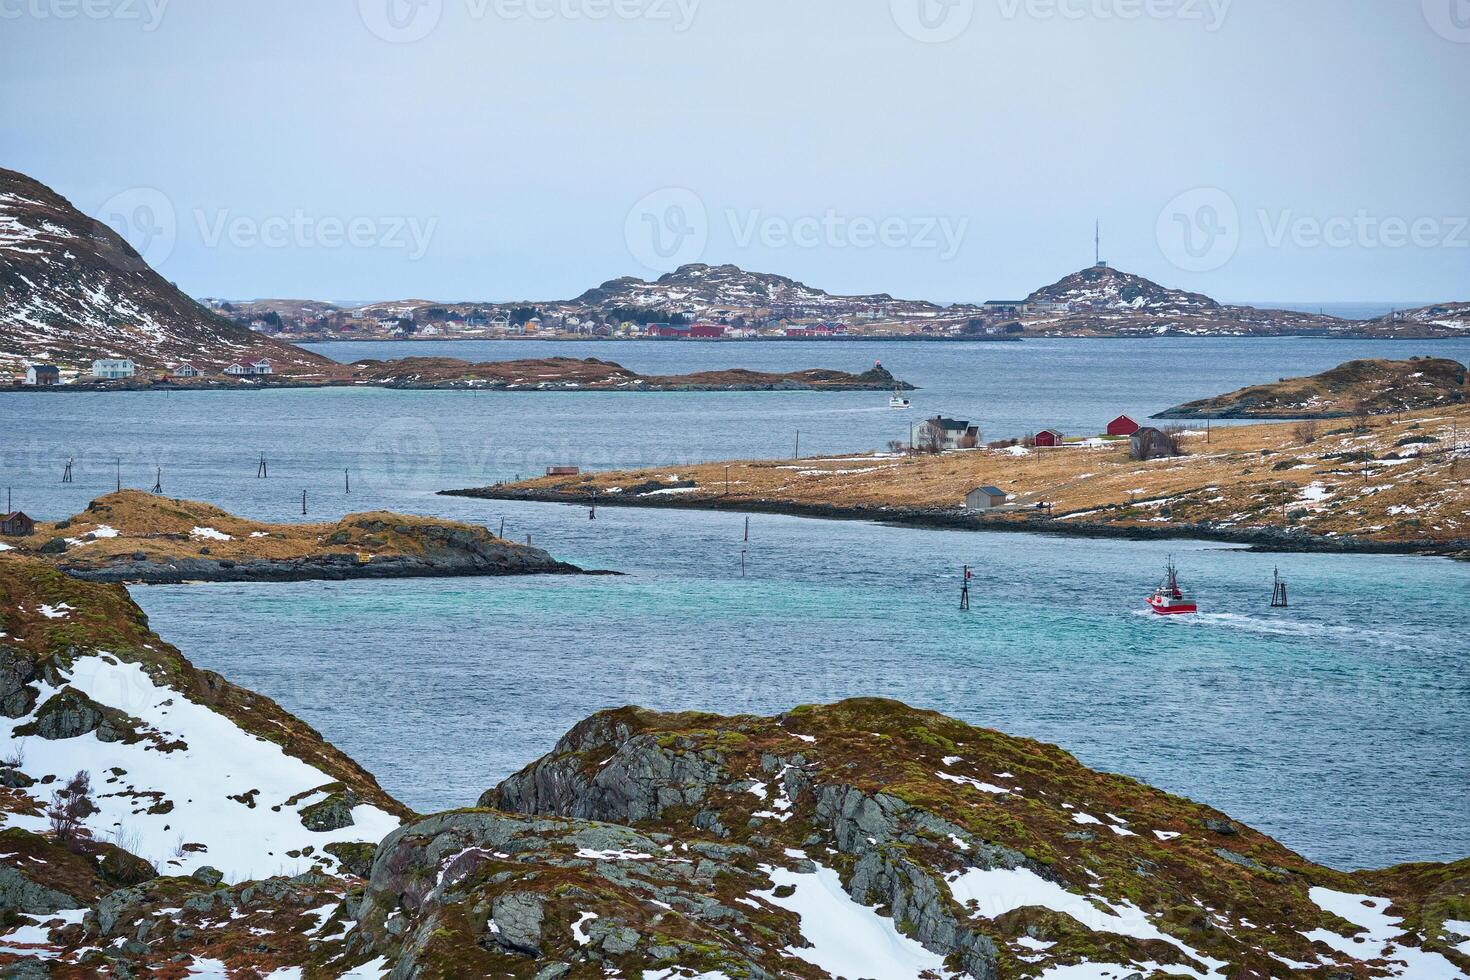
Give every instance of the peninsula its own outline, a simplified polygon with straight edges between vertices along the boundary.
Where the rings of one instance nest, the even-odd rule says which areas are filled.
[[[217,582],[336,580],[375,578],[441,577],[579,573],[583,570],[557,560],[542,549],[503,540],[482,527],[445,520],[383,512],[357,514],[326,524],[267,524],[238,517],[212,505],[126,490],[100,497],[79,514],[57,523],[36,523],[30,534],[0,536],[0,551],[41,558],[72,577],[95,581],[161,584],[204,581]]]
[[[1470,382],[1465,365],[1447,358],[1416,357],[1401,361],[1373,359],[1351,361],[1309,377],[1285,378],[1273,383],[1251,386],[1223,395],[1190,402],[1162,412],[1156,417],[1170,419],[1325,419],[1384,414],[1451,407],[1470,402]]]
[[[1281,550],[1367,551],[1470,555],[1470,405],[1456,402],[1445,408],[1347,420],[1337,425],[1309,421],[1164,431],[1150,426],[1138,437],[1057,438],[1054,446],[1037,445],[1040,439],[937,452],[894,452],[812,459],[745,461],[545,478],[449,493],[462,496],[586,504],[758,511],[954,528],[1146,537],[1194,537],[1246,543]]]

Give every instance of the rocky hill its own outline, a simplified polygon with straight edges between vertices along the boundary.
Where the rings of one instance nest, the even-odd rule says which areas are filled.
[[[0,835],[0,968],[15,976],[150,975],[442,978],[880,978],[890,980],[1065,978],[1466,977],[1470,968],[1470,861],[1347,874],[1318,866],[1213,809],[1083,765],[1062,750],[878,699],[798,708],[778,717],[663,714],[632,708],[601,712],[576,726],[544,757],[485,793],[478,807],[413,818],[311,730],[270,702],[195,668],[153,634],[121,588],[76,582],[32,560],[0,556],[5,732],[0,797],[8,826]],[[61,836],[40,811],[79,767],[94,777],[78,829]],[[245,882],[252,869],[279,876]]]
[[[887,294],[837,296],[789,278],[772,274],[746,271],[734,265],[687,264],[651,282],[629,276],[608,281],[572,300],[574,304],[597,310],[640,309],[667,315],[683,313],[700,319],[728,313],[766,312],[775,316],[799,318],[865,314],[897,319],[927,319],[956,316],[971,308],[946,308],[924,301],[898,300]]]
[[[1258,418],[1319,419],[1347,417],[1356,414],[1377,415],[1457,406],[1470,401],[1466,366],[1450,359],[1423,357],[1401,361],[1369,359],[1348,362],[1314,376],[1284,379],[1177,406],[1159,414],[1163,418]]]
[[[1023,320],[1028,332],[1071,336],[1234,335],[1360,335],[1386,332],[1368,323],[1299,312],[1222,304],[1204,295],[1165,287],[1148,279],[1103,264],[1078,271],[1030,294],[1028,304],[1065,304],[1065,309],[1039,309]],[[1426,324],[1422,335],[1436,335],[1438,329]]]
[[[1470,302],[1460,302],[1434,305],[1396,312],[1371,322],[1373,331],[1392,335],[1421,336],[1427,331],[1434,331],[1435,335],[1454,336],[1470,336]]]
[[[483,527],[439,519],[383,512],[354,514],[330,524],[268,524],[238,517],[212,505],[126,490],[100,497],[79,514],[54,524],[40,523],[31,536],[0,538],[0,549],[49,560],[71,576],[93,581],[165,584],[188,582],[288,581],[549,574],[575,574],[582,570],[557,560],[542,549],[502,540]]]
[[[96,358],[129,358],[142,368],[157,368],[186,359],[215,369],[244,356],[269,357],[281,374],[315,373],[328,359],[255,333],[204,308],[157,274],[125,240],[105,224],[83,214],[47,186],[15,171],[0,169],[0,370],[12,371],[30,361],[87,367]]]

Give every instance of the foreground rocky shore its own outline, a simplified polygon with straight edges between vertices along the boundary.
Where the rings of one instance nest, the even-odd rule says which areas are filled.
[[[13,556],[0,564],[0,974],[11,976],[522,978],[939,978],[1087,980],[1181,977],[1451,978],[1470,976],[1470,861],[1346,873],[1319,866],[1214,809],[1084,766],[1064,751],[881,699],[799,707],[777,717],[664,714],[631,707],[597,713],[576,726],[545,755],[459,811],[415,816],[310,728],[269,701],[198,669],[154,633],[121,587],[75,581],[42,562]]]
[[[71,576],[92,581],[160,584],[191,582],[257,582],[582,573],[580,568],[557,560],[544,550],[503,540],[482,527],[444,520],[381,512],[352,515],[330,524],[273,525],[244,519],[207,504],[166,498],[135,491],[122,491],[96,499],[81,514],[54,524],[38,524],[33,535],[0,538],[0,548],[50,561]]]

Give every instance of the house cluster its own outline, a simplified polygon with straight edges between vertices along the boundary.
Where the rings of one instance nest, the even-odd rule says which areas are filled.
[[[1025,300],[989,300],[982,304],[982,308],[989,313],[1013,315],[1051,314],[1064,314],[1071,311],[1070,302],[1039,299],[1027,299]]]
[[[92,362],[89,375],[92,380],[106,381],[129,380],[139,376],[138,366],[131,359],[97,359]],[[232,377],[257,377],[274,375],[273,362],[267,358],[247,358],[229,364],[217,373]],[[27,366],[23,384],[29,386],[53,386],[61,384],[61,370],[57,365],[32,363]],[[213,372],[188,361],[171,366],[163,375],[164,380],[200,378]]]

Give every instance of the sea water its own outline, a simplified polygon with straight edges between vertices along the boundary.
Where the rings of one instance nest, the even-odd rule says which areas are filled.
[[[266,520],[319,520],[382,507],[475,521],[545,546],[567,561],[630,572],[623,578],[537,578],[163,587],[134,590],[158,631],[201,665],[280,700],[380,777],[384,787],[418,810],[461,805],[549,748],[565,729],[594,709],[621,704],[772,713],[799,703],[878,694],[1066,747],[1091,766],[1125,773],[1228,811],[1316,859],[1346,868],[1470,854],[1470,677],[1464,633],[1470,566],[1436,558],[1254,554],[1217,545],[936,531],[756,515],[748,546],[740,515],[600,508],[594,522],[583,508],[438,497],[434,491],[532,474],[549,464],[656,466],[663,475],[701,459],[793,454],[798,430],[804,455],[878,448],[935,411],[973,420],[993,439],[1051,426],[1083,435],[1124,411],[1139,418],[1178,402],[1281,376],[1315,372],[1353,357],[1428,354],[1470,360],[1470,338],[1444,342],[1162,339],[1146,341],[1043,340],[1020,343],[486,343],[323,345],[333,356],[599,356],[662,375],[720,367],[865,369],[876,359],[919,386],[911,413],[888,410],[886,393],[466,393],[338,389],[237,392],[11,394],[0,398],[8,433],[0,459],[15,505],[44,520],[72,514],[117,483],[148,489],[161,474],[164,491]],[[1163,622],[1142,606],[1171,551],[1203,607],[1201,616]],[[1271,570],[1279,564],[1294,593],[1290,611],[1269,609]],[[977,569],[972,612],[957,611],[961,565]],[[59,483],[70,457],[76,482]]]

